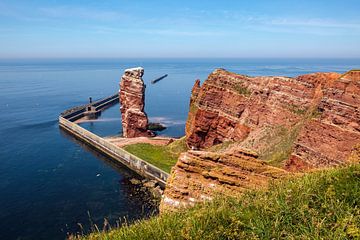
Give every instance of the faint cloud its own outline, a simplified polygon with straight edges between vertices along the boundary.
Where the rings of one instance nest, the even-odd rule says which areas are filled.
[[[272,19],[270,22],[271,25],[284,26],[297,26],[304,27],[323,28],[343,28],[360,29],[360,23],[342,22],[326,19],[292,19],[281,18],[277,19]]]
[[[280,17],[276,17],[260,14],[248,12],[224,10],[216,10],[214,11],[199,11],[194,20],[201,19],[207,19],[206,23],[209,25],[221,27],[234,27],[238,29],[243,28],[257,30],[261,30],[266,29],[268,32],[272,29],[277,32],[285,31],[290,32],[298,31],[311,32],[316,32],[316,30],[327,32],[328,31],[330,35],[339,32],[353,30],[359,33],[360,27],[360,21],[344,21],[332,19],[314,18],[302,18]],[[191,17],[191,15],[187,17]]]
[[[89,29],[96,33],[103,34],[118,34],[123,33],[130,34],[131,32],[136,32],[138,34],[158,35],[165,36],[189,36],[193,37],[200,36],[218,36],[228,34],[225,32],[217,31],[213,31],[191,30],[183,30],[167,29],[145,28],[136,28],[135,31],[134,30],[133,28],[129,28],[117,27],[119,28],[96,25],[98,26],[88,26]]]
[[[75,7],[63,6],[58,7],[40,8],[39,10],[41,14],[51,18],[70,18],[68,17],[75,18],[88,19],[104,21],[111,21],[123,19],[127,16],[126,15],[116,11],[107,11],[94,9]]]
[[[182,36],[211,36],[222,35],[226,34],[224,32],[214,31],[204,31],[198,30],[200,31],[195,30],[191,31],[186,31],[170,29],[145,29],[147,30],[142,30],[143,33],[150,34],[163,35]]]

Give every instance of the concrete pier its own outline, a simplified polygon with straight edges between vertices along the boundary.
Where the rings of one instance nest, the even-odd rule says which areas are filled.
[[[70,121],[75,121],[82,118],[86,118],[88,117],[90,118],[99,116],[103,110],[117,103],[118,103],[119,99],[118,93],[110,96],[96,101],[91,103],[79,106],[66,110],[59,115],[65,117]]]
[[[87,112],[93,109],[96,111],[101,111],[112,105],[118,101],[118,94],[117,94],[93,103],[77,107],[64,111],[59,117],[59,126],[74,136],[107,156],[120,163],[142,176],[157,181],[160,186],[164,187],[169,174],[142,159],[128,152],[107,140],[83,128],[74,122],[79,119],[85,117]]]

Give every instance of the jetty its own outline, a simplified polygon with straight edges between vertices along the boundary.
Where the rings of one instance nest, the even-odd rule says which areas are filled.
[[[102,111],[115,104],[118,103],[119,97],[118,93],[94,102],[90,98],[90,103],[68,109],[61,113],[59,117],[59,127],[61,128],[76,138],[85,143],[116,162],[127,167],[143,177],[156,181],[164,189],[169,174],[144,160],[128,152],[109,139],[103,138],[81,127],[77,122],[82,119],[88,119],[95,118],[100,115]],[[120,125],[120,118],[119,123]]]
[[[90,96],[90,103],[72,108],[64,111],[65,112],[62,112],[60,116],[65,116],[68,120],[73,122],[79,119],[83,118],[92,119],[98,117],[101,113],[101,111],[105,110],[105,109],[110,107],[115,104],[118,103],[119,99],[119,94],[115,94],[108,97],[99,100],[94,102],[92,102],[92,98]]]
[[[167,74],[164,75],[151,81],[152,84],[154,84],[167,77],[169,75]]]

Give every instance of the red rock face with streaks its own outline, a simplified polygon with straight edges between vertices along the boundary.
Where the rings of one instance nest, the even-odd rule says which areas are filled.
[[[210,198],[216,192],[226,192],[233,194],[241,192],[245,189],[257,186],[265,186],[269,179],[279,178],[291,171],[296,172],[308,169],[343,164],[352,161],[360,161],[360,71],[351,71],[343,75],[335,73],[314,73],[293,78],[285,77],[251,77],[232,73],[218,68],[208,78],[201,86],[199,80],[196,81],[192,91],[188,120],[186,126],[186,141],[189,148],[199,149],[204,151],[190,151],[182,155],[173,169],[165,190],[161,208],[166,209],[189,205]]]
[[[233,196],[251,188],[257,188],[266,186],[270,179],[277,179],[287,175],[287,171],[267,165],[264,161],[259,160],[257,154],[251,151],[243,149],[229,150],[224,153],[218,153],[203,151],[189,151],[181,155],[168,180],[161,204],[161,211],[172,210],[176,208],[191,206],[198,202],[212,199],[214,193],[221,193],[229,196]]]
[[[282,126],[286,128],[291,128],[303,118],[303,114],[316,104],[317,99],[322,86],[341,76],[335,73],[320,73],[301,76],[296,78],[280,77],[250,77],[243,75],[234,74],[221,69],[218,69],[211,74],[201,87],[198,81],[195,83],[191,100],[190,111],[186,127],[187,144],[191,147],[200,148],[200,149],[210,147],[216,144],[231,140],[236,141],[242,141],[258,132],[261,129],[274,126]]]
[[[322,91],[322,96],[318,105],[318,116],[309,120],[300,131],[299,136],[295,142],[291,156],[287,163],[289,169],[296,169],[298,165],[309,167],[326,167],[343,163],[348,159],[351,152],[355,151],[356,146],[360,143],[360,71],[351,71],[324,87]]]
[[[211,74],[201,87],[198,81],[194,85],[192,97],[190,103],[190,111],[186,128],[187,146],[202,149],[227,141],[236,141],[238,146],[243,147],[256,151],[262,160],[276,160],[289,169],[317,167],[340,164],[347,159],[354,146],[360,142],[360,109],[360,71],[350,71],[343,75],[335,73],[317,73],[300,76],[295,78],[281,77],[251,77],[239,75],[219,69]],[[277,148],[286,152],[281,159],[271,159],[275,157]]]
[[[145,86],[142,77],[144,72],[144,68],[133,68],[131,69],[127,69],[121,79],[120,86],[119,97],[120,95],[120,109],[122,117],[123,136],[128,138],[146,136],[151,136],[153,135],[151,131],[147,130],[148,120],[146,113],[144,111],[144,100]]]

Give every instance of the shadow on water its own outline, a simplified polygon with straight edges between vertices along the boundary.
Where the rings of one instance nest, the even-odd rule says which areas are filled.
[[[80,146],[86,151],[90,153],[97,158],[104,162],[104,163],[112,168],[126,178],[135,178],[141,180],[144,178],[131,170],[124,165],[118,162],[116,162],[109,157],[106,156],[91,146],[78,139],[69,133],[65,130],[59,127],[60,132],[62,136],[76,144]]]
[[[57,119],[55,120],[45,121],[36,123],[28,124],[16,124],[18,125],[11,127],[3,128],[0,130],[4,133],[2,134],[8,134],[16,131],[23,130],[30,130],[32,131],[37,130],[48,129],[52,127],[54,127],[58,124],[58,120]]]
[[[33,129],[31,130],[37,129],[41,129],[50,127],[55,126],[58,122],[57,118],[56,120],[45,121],[43,122],[31,124],[25,124],[17,126],[18,129]]]
[[[152,193],[141,185],[137,185],[130,183],[134,179],[141,181],[145,179],[138,174],[128,168],[124,165],[106,156],[87,144],[78,139],[63,129],[59,128],[60,133],[63,137],[80,146],[87,152],[88,152],[123,176],[123,177],[119,182],[122,186],[123,190],[125,194],[131,197],[133,202],[143,202],[142,207],[142,218],[145,219],[158,214],[159,212],[159,199],[156,199]],[[135,219],[129,219],[125,216],[117,219],[115,224],[113,220],[112,225],[117,227],[123,224],[128,224],[137,220]],[[83,226],[80,226],[80,224],[78,229],[71,229],[70,233],[80,234],[84,233]],[[107,219],[102,226],[96,226],[97,229],[104,230],[108,229],[107,223]],[[90,226],[90,231],[95,231],[93,222],[94,222],[89,215],[89,221],[92,226]]]

